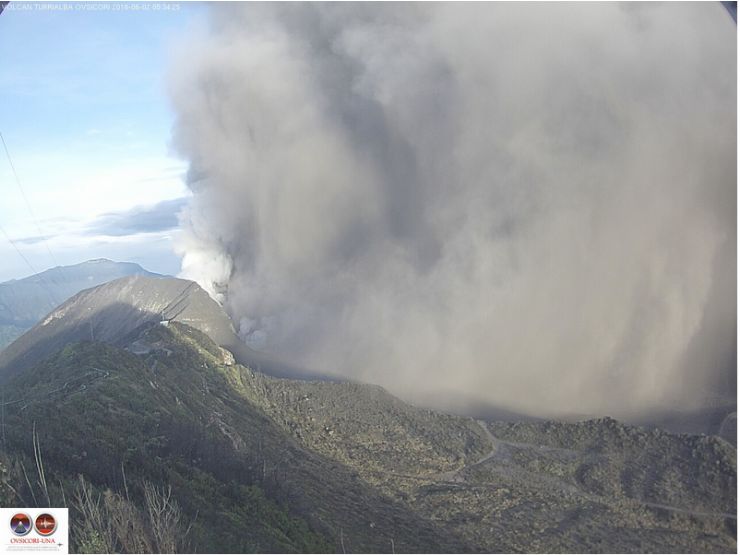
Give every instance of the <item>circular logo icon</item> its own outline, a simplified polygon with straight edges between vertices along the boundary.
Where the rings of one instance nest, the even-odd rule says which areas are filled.
[[[43,513],[37,517],[35,521],[35,526],[36,530],[40,535],[45,536],[49,536],[53,534],[56,528],[57,524],[55,518],[51,515],[47,513]]]
[[[30,517],[26,514],[22,513],[18,513],[13,515],[10,521],[10,526],[13,533],[18,536],[24,536],[28,534],[31,530],[31,521]]]

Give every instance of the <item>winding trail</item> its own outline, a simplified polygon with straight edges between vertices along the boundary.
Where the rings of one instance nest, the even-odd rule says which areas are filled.
[[[484,464],[500,452],[502,446],[510,446],[519,448],[534,449],[538,451],[554,451],[574,454],[574,451],[567,449],[560,449],[532,444],[503,441],[493,435],[484,421],[475,420],[491,442],[492,446],[491,450],[473,463],[461,466],[460,468],[439,474],[434,479],[440,481],[473,487],[477,487],[482,484],[465,484],[465,480],[459,474],[465,470]],[[696,516],[702,517],[723,518],[737,520],[737,515],[732,513],[699,511],[658,503],[650,502],[636,498],[630,499],[647,507]],[[560,485],[570,493],[578,493],[589,499],[602,502],[603,500],[579,488],[564,483]]]
[[[488,437],[492,444],[492,448],[490,452],[485,455],[480,459],[471,465],[471,467],[479,465],[485,462],[494,456],[498,450],[499,440],[492,434],[487,425],[484,421],[480,420],[474,420],[484,432],[487,437]]]
[[[458,474],[467,469],[473,468],[486,462],[497,454],[499,447],[499,441],[490,431],[485,423],[480,420],[474,420],[480,427],[491,442],[492,447],[490,451],[488,452],[475,462],[467,465],[464,465],[456,469],[441,473],[434,477],[435,480],[458,483],[465,481]]]

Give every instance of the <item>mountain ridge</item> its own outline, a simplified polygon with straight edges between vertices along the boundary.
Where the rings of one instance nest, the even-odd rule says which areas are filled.
[[[136,263],[126,262],[117,262],[106,259],[95,259],[72,265],[55,267],[33,275],[0,283],[0,349],[6,346],[34,325],[47,314],[81,290],[96,286],[114,279],[130,275],[147,275],[151,277],[165,277],[146,270]]]
[[[173,277],[152,277],[144,275],[130,275],[81,291],[50,312],[29,330],[0,352],[0,381],[36,364],[69,343],[88,339],[104,341],[118,346],[132,332],[145,323],[174,320],[187,324],[205,333],[219,345],[228,349],[241,362],[277,376],[330,379],[319,374],[284,363],[276,357],[251,349],[238,338],[230,318],[219,304],[215,301],[195,282]]]

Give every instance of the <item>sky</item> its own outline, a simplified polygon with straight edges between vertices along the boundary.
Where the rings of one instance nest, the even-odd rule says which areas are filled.
[[[25,256],[27,263],[0,233],[0,281],[22,277],[58,264],[71,264],[100,257],[137,262],[152,271],[177,274],[181,263],[171,247],[179,212],[189,195],[182,178],[187,165],[170,151],[172,116],[166,93],[166,71],[176,38],[184,33],[203,6],[196,4],[160,4],[161,10],[113,11],[95,3],[84,10],[71,9],[80,4],[49,3],[43,10],[35,3],[12,2],[0,16],[0,128],[29,206],[23,198],[4,152],[0,151],[0,225]]]

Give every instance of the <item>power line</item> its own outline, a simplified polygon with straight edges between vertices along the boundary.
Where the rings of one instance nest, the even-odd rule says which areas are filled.
[[[61,303],[50,287],[48,283],[43,283],[48,279],[53,285],[58,286],[51,276],[41,276],[28,259],[21,251],[15,242],[4,229],[0,225],[0,231],[7,241],[10,243],[32,272],[32,275],[38,275],[40,282],[48,295],[54,306],[57,306]],[[0,141],[2,142],[6,155],[17,185],[26,204],[28,210],[34,220],[39,236],[41,236],[47,250],[55,265],[59,266],[55,258],[44,238],[35,215],[26,196],[11,157],[2,133],[0,133]]]
[[[39,224],[38,218],[36,216],[29,201],[18,175],[9,152],[8,148],[2,133],[0,133],[0,141],[1,141],[18,188],[24,201],[25,205],[34,222],[41,241],[44,245],[55,266],[60,266],[51,250]]]
[[[48,286],[48,284],[44,284],[44,280],[28,259],[17,246],[16,242],[12,239],[10,237],[2,226],[0,226],[0,232],[12,246],[31,271],[31,275],[38,275],[41,281],[40,282],[45,292],[46,292],[54,306],[58,306],[60,302]]]
[[[38,273],[30,262],[26,257],[20,250],[15,242],[10,237],[1,225],[0,227],[0,232],[5,238],[13,247],[19,256],[23,259],[26,264],[31,270],[33,275]]]

